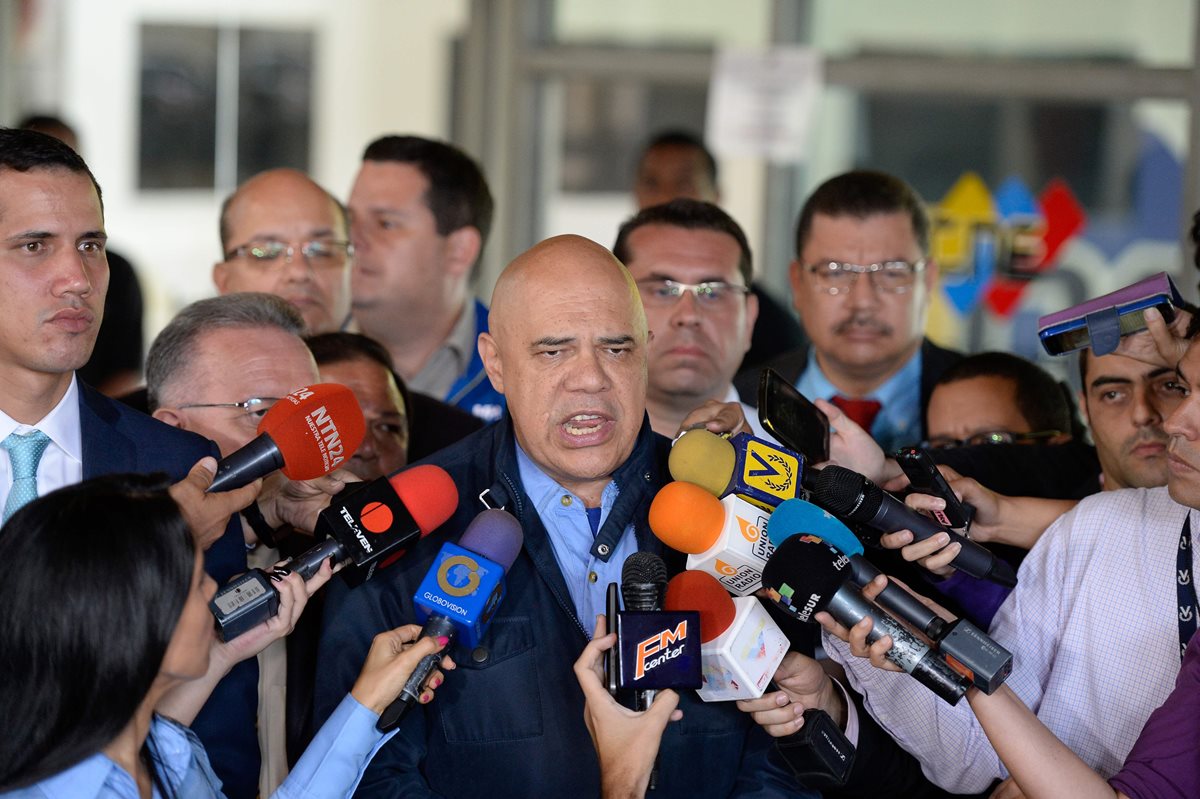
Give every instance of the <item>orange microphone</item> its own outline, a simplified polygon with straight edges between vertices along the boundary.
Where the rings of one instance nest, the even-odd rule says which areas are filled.
[[[299,481],[313,479],[335,470],[358,449],[365,434],[365,421],[352,389],[340,384],[316,384],[298,389],[277,401],[265,414],[257,428],[258,436],[248,444],[219,461],[213,482],[208,491],[225,491],[243,486],[276,470],[281,470],[288,479]]]
[[[663,609],[676,612],[697,611],[700,617],[702,687],[696,692],[706,702],[758,698],[763,694],[789,647],[789,640],[755,597],[731,598],[723,586],[712,576],[704,572],[690,570],[679,573],[668,582]]]
[[[747,596],[761,587],[762,569],[774,548],[766,534],[769,512],[731,494],[719,500],[704,488],[689,482],[675,481],[662,487],[651,504],[649,518],[650,529],[667,546],[688,554],[687,569],[708,572],[730,592],[739,596]]]

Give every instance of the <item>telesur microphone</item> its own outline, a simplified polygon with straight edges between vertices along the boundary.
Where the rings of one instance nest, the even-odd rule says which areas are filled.
[[[727,439],[702,429],[687,431],[673,445],[668,462],[671,475],[675,480],[689,482],[700,486],[718,498],[734,495],[769,512],[782,501],[800,496],[804,462],[803,456],[791,450],[744,433]]]
[[[277,470],[281,470],[288,479],[298,481],[314,479],[336,469],[357,450],[365,434],[364,416],[351,389],[343,385],[326,383],[300,388],[277,401],[264,415],[257,428],[258,436],[248,444],[220,460],[209,492],[233,490]]]
[[[927,607],[917,598],[889,579],[889,584],[875,599],[876,603],[915,627],[937,643],[937,647],[956,670],[971,678],[974,684],[989,695],[1007,679],[1012,670],[1012,654],[969,621],[961,618],[948,622]],[[878,568],[864,557],[862,544],[841,522],[819,507],[799,499],[793,499],[781,504],[772,516],[769,529],[772,542],[777,548],[792,535],[814,536],[849,558],[852,583],[862,588],[881,573]]]
[[[458,640],[467,649],[475,649],[486,634],[493,616],[505,594],[505,574],[511,568],[523,545],[523,532],[517,519],[502,509],[488,509],[476,515],[457,544],[446,542],[441,548],[413,597],[417,620],[424,622],[421,637],[445,637],[449,639],[445,652]],[[419,698],[423,685],[440,661],[443,653],[435,653],[420,660],[397,699],[382,713],[376,729],[386,732],[394,727]]]
[[[845,627],[850,627],[868,616],[874,623],[867,642],[872,643],[885,635],[890,635],[894,644],[886,656],[949,704],[957,704],[969,686],[968,679],[956,671],[935,651],[922,642],[898,621],[869,602],[851,581],[849,559],[822,542],[801,536],[791,536],[771,556],[763,575],[764,585],[770,598],[782,610],[800,621],[813,622],[815,614],[824,610]]]
[[[789,648],[789,640],[755,597],[731,598],[725,588],[708,573],[696,571],[685,571],[678,574],[668,583],[664,608],[671,611],[693,610],[699,612],[700,622],[702,685],[697,694],[706,702],[757,698],[762,695]]]
[[[441,525],[452,515],[458,504],[458,492],[448,473],[436,465],[420,465],[369,483],[356,483],[344,491],[319,515],[317,536],[326,538],[276,569],[283,573],[295,571],[307,580],[317,571],[324,560],[331,557],[335,566],[343,562],[350,563],[342,573],[353,569],[358,577],[350,583],[358,584],[373,575],[377,566],[389,564],[400,556],[416,541]],[[228,641],[278,614],[279,595],[266,572],[254,568],[221,588],[210,603],[221,638]]]
[[[648,517],[651,530],[663,542],[674,549],[688,554],[686,568],[711,573],[733,594],[743,596],[751,594],[761,586],[761,571],[773,549],[766,532],[769,513],[732,494],[718,501],[713,494],[690,482],[674,481],[662,487],[651,504]]]
[[[975,578],[987,579],[1007,587],[1016,586],[1017,577],[1008,563],[995,557],[989,550],[953,531],[943,527],[931,518],[912,509],[857,472],[831,464],[818,472],[814,482],[812,498],[835,514],[863,524],[886,533],[907,529],[911,531],[915,541],[923,541],[943,531],[949,535],[951,543],[961,543],[961,550],[950,564]]]

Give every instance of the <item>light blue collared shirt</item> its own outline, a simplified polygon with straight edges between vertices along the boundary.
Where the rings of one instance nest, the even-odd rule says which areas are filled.
[[[272,799],[306,799],[351,796],[374,753],[396,733],[381,734],[374,727],[379,717],[348,694],[314,738],[282,785],[272,795]],[[222,799],[221,784],[213,772],[202,744],[190,729],[168,719],[156,716],[149,731],[158,754],[160,775],[171,787],[173,794],[181,799]],[[28,787],[0,795],[6,799],[139,799],[140,795],[134,778],[115,762],[102,753],[96,753],[68,769]],[[152,796],[161,797],[156,788]]]
[[[621,584],[621,573],[625,559],[639,549],[632,524],[627,525],[606,563],[591,552],[595,536],[588,519],[584,501],[545,475],[517,444],[516,449],[521,482],[548,533],[554,554],[576,610],[577,617],[589,637],[594,629],[596,616],[605,612],[607,587],[611,583]],[[602,528],[620,491],[616,482],[610,480],[602,493],[600,522],[597,529]]]
[[[918,443],[921,438],[922,418],[921,395],[922,353],[919,347],[916,352],[901,369],[873,392],[864,397],[857,397],[853,399],[871,399],[881,403],[881,408],[872,425],[870,433],[885,451],[889,453],[905,445]],[[810,348],[807,364],[795,386],[807,398],[829,400],[840,393],[824,374],[817,362],[814,351]]]

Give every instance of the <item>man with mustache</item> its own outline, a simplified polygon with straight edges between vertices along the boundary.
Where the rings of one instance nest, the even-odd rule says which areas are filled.
[[[687,414],[708,400],[739,402],[731,381],[748,348],[758,309],[758,300],[748,289],[752,275],[751,254],[744,232],[730,216],[710,202],[682,198],[644,209],[621,226],[612,253],[626,265],[637,284],[652,335],[648,348],[649,379],[645,404],[654,431],[672,437]],[[753,412],[747,407],[744,415],[753,419]]]
[[[796,232],[796,257],[790,269],[794,303],[812,345],[768,363],[810,399],[830,399],[888,450],[924,439],[923,416],[934,381],[961,356],[923,338],[930,297],[936,283],[936,267],[929,257],[930,223],[921,197],[901,179],[880,172],[855,171],[836,176],[815,189],[800,212]],[[739,392],[750,402],[759,377],[756,369],[736,381]]]

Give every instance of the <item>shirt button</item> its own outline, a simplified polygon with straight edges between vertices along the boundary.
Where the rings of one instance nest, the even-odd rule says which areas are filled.
[[[598,579],[597,573],[591,570],[588,575],[588,581],[591,583],[596,583]]]
[[[485,662],[489,659],[490,653],[487,647],[482,645],[477,647],[472,651],[471,656],[473,661],[481,664]]]
[[[561,498],[561,504],[565,507],[571,506],[572,500],[571,496],[564,494]]]

